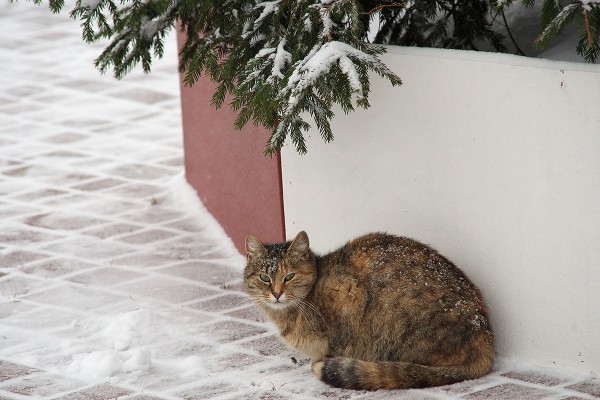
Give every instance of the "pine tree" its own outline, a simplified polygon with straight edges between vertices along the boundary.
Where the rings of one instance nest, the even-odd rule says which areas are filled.
[[[447,48],[455,49],[476,50],[483,48],[492,48],[500,52],[506,51],[503,41],[503,36],[493,30],[490,18],[490,3],[486,0],[428,0],[410,1],[391,3],[379,0],[360,0],[364,9],[378,11],[378,26],[373,28],[377,33],[373,43],[407,46]],[[373,22],[365,18],[365,23]]]
[[[379,56],[386,50],[382,47],[366,43],[367,28],[375,23],[371,14],[379,14],[379,26],[370,28],[376,31],[375,43],[466,49],[477,49],[483,43],[503,52],[502,36],[493,31],[486,15],[490,12],[490,4],[485,0],[277,0],[77,0],[70,15],[81,22],[83,38],[87,43],[109,38],[110,43],[94,62],[103,73],[111,68],[119,79],[140,63],[145,72],[150,72],[153,57],[162,57],[164,38],[177,22],[186,39],[180,53],[180,69],[186,85],[193,85],[203,73],[218,85],[212,99],[212,106],[222,107],[228,94],[233,99],[230,105],[237,113],[235,128],[240,129],[251,121],[272,131],[264,153],[272,154],[280,150],[289,137],[300,154],[307,151],[304,135],[311,125],[304,120],[310,115],[325,142],[334,139],[330,124],[336,103],[346,114],[358,107],[369,108],[370,72],[374,72],[388,80],[393,85],[401,85],[401,80],[380,61]],[[542,31],[537,43],[542,46],[552,37],[561,34],[567,24],[578,18],[584,27],[577,51],[588,61],[595,62],[599,57],[600,0],[575,0],[564,6],[557,0],[543,0]],[[495,10],[502,10],[516,0],[491,0]],[[50,9],[57,13],[64,8],[64,0],[49,0]],[[531,6],[536,0],[521,0]],[[44,0],[31,0],[39,5]]]
[[[600,0],[571,0],[567,5],[559,0],[543,0],[540,20],[541,32],[535,43],[538,47],[543,48],[554,38],[563,34],[566,27],[572,23],[577,23],[581,27],[580,32],[580,39],[576,49],[577,53],[588,62],[595,63],[599,60],[600,54]],[[495,0],[493,4],[499,11],[511,5],[515,0]],[[533,7],[535,0],[521,0],[528,7]]]
[[[81,21],[83,38],[88,43],[106,37],[112,41],[94,62],[102,72],[112,68],[116,77],[121,78],[139,63],[145,72],[150,71],[152,58],[163,54],[163,38],[178,20],[186,39],[180,53],[180,71],[185,75],[184,84],[193,85],[203,73],[218,85],[212,99],[213,106],[221,108],[228,93],[232,98],[231,107],[238,113],[234,126],[239,129],[251,121],[272,131],[264,152],[271,154],[279,151],[288,136],[301,154],[307,151],[303,133],[311,126],[304,119],[310,114],[325,141],[334,139],[329,120],[333,117],[332,106],[337,103],[346,114],[358,107],[369,107],[368,97],[370,89],[369,72],[374,72],[387,79],[393,85],[401,85],[401,80],[381,62],[378,56],[384,52],[383,48],[366,44],[362,39],[364,33],[360,6],[355,0],[274,0],[270,1],[237,0],[78,0],[70,15]],[[64,0],[49,0],[51,10],[58,13],[64,6]]]

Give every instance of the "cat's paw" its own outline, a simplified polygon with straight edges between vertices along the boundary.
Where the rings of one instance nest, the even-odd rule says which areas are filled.
[[[313,360],[311,364],[311,368],[315,375],[320,379],[322,378],[322,372],[324,364],[324,361],[320,360],[317,361]]]

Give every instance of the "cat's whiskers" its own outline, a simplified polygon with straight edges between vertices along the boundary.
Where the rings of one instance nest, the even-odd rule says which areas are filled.
[[[302,307],[303,307],[301,312],[307,325],[308,329],[314,332],[320,332],[325,325],[321,321],[322,318],[312,310],[303,304]]]
[[[296,298],[291,296],[290,300],[292,304],[304,318],[307,324],[309,324],[313,330],[318,331],[319,329],[325,321],[323,316],[318,309],[311,304],[307,302]]]
[[[315,315],[323,322],[325,321],[323,316],[321,313],[315,306],[308,302],[300,300],[299,303],[303,308],[313,315]]]
[[[318,309],[311,303],[304,301],[301,303],[316,313],[322,321],[323,322],[325,322],[325,320],[322,314],[319,309]]]

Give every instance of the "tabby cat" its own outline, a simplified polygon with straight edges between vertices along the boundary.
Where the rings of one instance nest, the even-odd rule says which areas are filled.
[[[415,388],[443,385],[480,377],[491,371],[494,355],[494,338],[481,294],[460,269],[433,249],[412,239],[380,233],[372,233],[353,240],[334,252],[321,256],[316,255],[310,250],[308,235],[301,231],[293,241],[279,244],[264,244],[251,234],[246,239],[247,263],[244,274],[245,286],[251,297],[274,323],[288,346],[311,357],[313,371],[323,381],[335,387],[372,390],[382,388]]]

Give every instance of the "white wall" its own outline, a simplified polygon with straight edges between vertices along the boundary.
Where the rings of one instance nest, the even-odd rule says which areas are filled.
[[[405,81],[401,88],[392,88],[382,79],[374,78],[370,109],[346,116],[340,111],[333,124],[336,141],[324,145],[317,131],[311,132],[307,155],[299,156],[290,144],[282,152],[285,215],[287,234],[291,239],[301,228],[308,232],[313,248],[320,252],[330,251],[358,234],[382,230],[415,238],[431,245],[457,263],[481,288],[489,304],[496,334],[498,353],[543,365],[563,367],[600,374],[600,67],[521,58],[513,56],[438,50],[391,48],[383,60]]]

